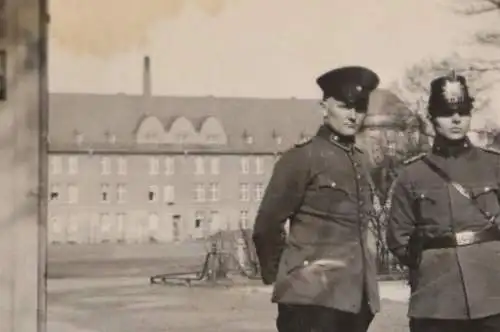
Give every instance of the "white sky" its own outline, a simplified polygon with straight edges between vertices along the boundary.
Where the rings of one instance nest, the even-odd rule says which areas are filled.
[[[483,51],[464,44],[477,29],[498,26],[500,17],[495,14],[476,18],[462,17],[453,13],[446,0],[230,0],[84,0],[51,0],[50,89],[55,92],[140,93],[142,72],[142,57],[147,54],[151,56],[153,73],[153,93],[164,95],[195,95],[318,98],[319,92],[314,81],[317,75],[335,66],[350,64],[363,64],[379,72],[384,87],[401,76],[406,67],[427,56],[445,56],[451,52],[487,54]],[[209,14],[208,9],[216,9],[215,5],[222,5],[218,14]],[[174,11],[175,5],[184,4],[180,11]]]

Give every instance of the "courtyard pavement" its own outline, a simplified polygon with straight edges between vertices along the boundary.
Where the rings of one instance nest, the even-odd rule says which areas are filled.
[[[48,281],[48,332],[192,332],[196,331],[213,332],[274,332],[275,306],[269,302],[270,287],[260,286],[244,286],[224,287],[194,286],[190,288],[183,286],[150,285],[147,278],[91,278],[57,279]],[[402,281],[381,282],[382,311],[376,317],[369,332],[406,332],[406,301],[408,297],[408,290]]]
[[[113,244],[93,245],[58,245],[49,247],[48,292],[48,321],[47,332],[245,332],[275,332],[276,307],[270,301],[271,288],[264,286],[257,280],[235,280],[233,287],[222,286],[210,287],[206,285],[189,287],[181,286],[149,285],[149,276],[160,273],[195,271],[200,269],[206,250],[205,243],[194,243],[184,244],[120,245]],[[407,332],[407,308],[408,290],[403,281],[386,281],[380,283],[382,309],[371,325],[370,332]]]

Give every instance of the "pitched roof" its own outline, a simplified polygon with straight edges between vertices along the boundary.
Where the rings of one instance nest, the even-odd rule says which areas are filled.
[[[224,152],[259,152],[266,153],[279,151],[287,148],[299,141],[302,135],[313,135],[321,122],[321,112],[317,111],[317,100],[305,99],[279,99],[212,97],[154,96],[147,98],[140,95],[127,95],[123,94],[109,95],[65,93],[51,93],[49,100],[49,141],[51,151],[71,151],[92,149],[96,151],[101,149],[119,151],[155,150],[181,152],[187,149]],[[136,144],[135,135],[141,121],[148,116],[156,116],[166,132],[177,118],[184,117],[191,122],[195,130],[199,130],[204,120],[209,117],[214,117],[219,120],[228,138],[228,144],[224,146],[207,146],[203,145],[181,146],[177,144],[165,144],[150,146]],[[376,90],[370,100],[370,114],[391,114],[393,107],[388,107],[393,101],[394,95],[386,90]],[[75,133],[84,134],[84,143],[78,147],[75,140]],[[253,144],[247,144],[244,139],[244,132],[253,137]],[[108,134],[115,135],[116,143],[108,143]],[[273,136],[277,134],[282,137],[282,144],[278,145]]]

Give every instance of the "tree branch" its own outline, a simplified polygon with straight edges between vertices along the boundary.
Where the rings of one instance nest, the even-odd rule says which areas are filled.
[[[469,87],[476,100],[474,104],[476,110],[482,110],[487,108],[489,104],[489,99],[488,92],[494,84],[500,81],[499,75],[488,75],[492,73],[500,72],[500,61],[491,61],[474,58],[470,59],[464,58],[457,55],[453,55],[448,58],[440,60],[427,60],[408,68],[401,80],[395,83],[393,87],[394,92],[417,117],[421,133],[427,136],[433,136],[434,133],[428,120],[426,107],[429,94],[430,82],[436,77],[449,73],[451,69],[454,69],[460,74],[465,76]]]
[[[500,9],[500,0],[482,0],[486,2],[487,2],[492,5],[497,9]]]
[[[500,46],[500,32],[494,31],[496,32],[489,31],[487,32],[479,32],[474,35],[476,42],[482,44],[496,46]]]
[[[465,8],[455,9],[454,11],[459,14],[468,16],[479,15],[495,11],[500,10],[500,0],[478,0],[474,3],[469,5]]]

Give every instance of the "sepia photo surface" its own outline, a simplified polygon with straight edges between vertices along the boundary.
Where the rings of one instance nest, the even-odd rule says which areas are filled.
[[[500,2],[496,0],[310,0],[142,0],[4,0],[0,2],[0,104],[2,191],[0,259],[0,330],[7,332],[115,332],[343,331],[500,331],[500,271],[500,114]]]

